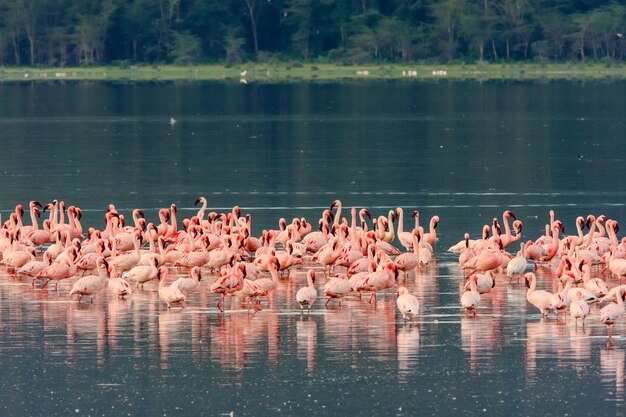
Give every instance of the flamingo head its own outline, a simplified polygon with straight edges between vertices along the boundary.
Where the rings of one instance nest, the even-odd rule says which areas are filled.
[[[433,228],[436,229],[440,219],[439,218],[438,216],[433,216],[433,218],[431,220],[433,224]]]
[[[561,221],[560,220],[556,220],[553,227],[558,227],[562,234],[563,233],[565,232],[565,227]]]
[[[515,220],[517,220],[516,216],[512,211],[508,210],[505,214],[506,214],[506,217],[510,217],[514,219]]]
[[[196,199],[194,205],[195,207],[196,205],[197,207],[198,203],[203,202],[204,198],[205,197],[200,197]]]

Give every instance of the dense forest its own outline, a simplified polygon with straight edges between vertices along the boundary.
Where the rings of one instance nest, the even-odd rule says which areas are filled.
[[[56,66],[99,65],[224,63],[232,65],[245,61],[320,61],[348,64],[402,62],[520,62],[605,61],[609,63],[624,60],[626,44],[622,31],[626,24],[626,7],[616,1],[593,0],[95,0],[0,0],[0,65]]]

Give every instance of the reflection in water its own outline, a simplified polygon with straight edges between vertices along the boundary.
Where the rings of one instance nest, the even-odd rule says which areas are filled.
[[[398,381],[402,383],[406,383],[411,370],[417,367],[419,355],[420,334],[418,326],[403,326],[398,330],[396,346],[397,350],[398,374]]]
[[[175,311],[170,310],[159,313],[158,325],[160,360],[160,365],[162,369],[169,369],[169,364],[170,350],[173,344],[175,346],[181,344],[184,337],[188,338],[189,335],[183,335],[182,332],[184,318],[180,311],[175,310]]]
[[[469,353],[469,357],[470,373],[476,373],[479,369],[479,363],[488,363],[493,355],[493,350],[501,337],[497,331],[497,321],[489,317],[481,317],[483,316],[471,317],[465,316],[461,318],[461,346],[464,351]]]
[[[537,383],[536,375],[539,359],[549,359],[554,361],[552,366],[560,366],[565,354],[569,354],[568,350],[569,340],[565,338],[566,328],[563,324],[542,317],[539,321],[526,323],[526,344],[525,357],[526,375],[528,383]]]
[[[601,381],[606,391],[604,397],[607,400],[617,402],[616,411],[616,416],[625,416],[624,400],[625,368],[625,350],[621,348],[610,345],[600,350],[600,359]]]
[[[298,359],[302,359],[306,360],[307,375],[310,377],[314,376],[315,370],[317,343],[317,322],[310,317],[302,317],[296,324],[296,335]]]

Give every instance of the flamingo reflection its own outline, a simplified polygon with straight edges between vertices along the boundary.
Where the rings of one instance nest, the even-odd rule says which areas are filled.
[[[297,355],[298,359],[306,359],[307,373],[309,377],[314,376],[317,344],[317,322],[309,317],[305,318],[304,317],[296,323],[296,333]]]

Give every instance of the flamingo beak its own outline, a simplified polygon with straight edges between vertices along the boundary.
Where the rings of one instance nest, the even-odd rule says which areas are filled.
[[[528,279],[525,278],[525,286],[528,288],[530,288],[530,281],[529,283]]]

